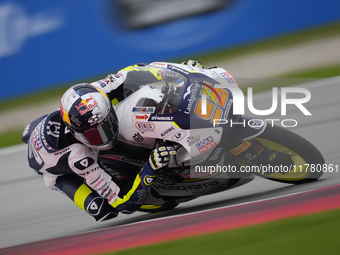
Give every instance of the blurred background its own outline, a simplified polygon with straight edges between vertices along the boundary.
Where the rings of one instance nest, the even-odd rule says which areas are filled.
[[[58,194],[46,191],[40,179],[27,165],[25,148],[20,139],[24,127],[33,120],[58,108],[60,99],[66,88],[77,83],[94,81],[134,63],[160,61],[181,62],[187,59],[197,59],[206,67],[217,66],[225,68],[233,75],[241,87],[252,83],[254,91],[262,91],[278,85],[273,79],[286,80],[293,77],[295,84],[303,83],[308,78],[316,79],[340,75],[340,0],[332,0],[47,0],[0,0],[0,148],[17,144],[23,146],[0,150],[2,177],[0,185],[1,215],[0,247],[87,231],[99,228],[95,223],[88,223],[87,214],[80,218],[78,209]],[[312,231],[309,227],[318,225],[304,217],[302,226],[296,222],[273,225],[273,229],[256,229],[247,236],[235,235],[235,240],[221,243],[239,245],[239,240],[243,238],[250,249],[247,253],[268,254],[258,250],[258,243],[266,247],[292,248],[296,253],[282,249],[281,254],[303,254],[304,247],[310,247],[308,254],[316,254],[315,247],[323,250],[317,254],[339,254],[339,246],[330,253],[331,246],[327,242],[338,245],[336,227],[339,217],[338,212],[331,217],[319,216],[317,223],[323,228]],[[302,127],[302,132],[322,149],[328,163],[339,164],[338,147],[338,94],[333,87],[332,91],[321,86],[316,91],[324,97],[313,97],[321,102],[312,109],[323,118],[315,117]],[[258,182],[248,188],[227,193],[231,203],[243,202],[242,197],[260,199],[273,194],[282,195],[307,189],[311,186],[301,186],[290,189],[277,189],[278,183]],[[337,183],[340,178],[331,176],[324,182],[318,182],[314,187]],[[194,247],[201,249],[200,243],[192,245],[183,242],[187,249]],[[306,246],[301,246],[301,237],[315,237],[306,241]],[[215,248],[215,236],[208,245],[209,251]],[[333,110],[326,115],[321,103]],[[211,197],[207,197],[199,203],[211,203]],[[267,79],[267,84],[256,84],[262,78]],[[292,240],[296,241],[296,246],[286,245]],[[319,125],[323,119],[330,125]],[[285,228],[292,228],[291,233],[284,232]],[[253,246],[248,245],[250,241],[258,242]],[[216,201],[225,200],[222,194]],[[21,149],[19,154],[12,153],[17,149]]]
[[[29,121],[58,107],[58,101],[66,87],[79,82],[90,82],[104,77],[110,73],[114,73],[128,65],[140,62],[165,61],[176,61],[181,62],[187,59],[198,59],[207,67],[216,65],[225,68],[236,78],[256,78],[277,77],[297,71],[336,65],[340,63],[339,47],[340,43],[340,2],[336,0],[204,0],[65,0],[0,0],[0,82],[1,86],[0,101],[0,135],[6,133],[6,138],[1,139],[1,146],[7,145],[7,140],[11,143],[15,140],[19,142],[18,135]]]

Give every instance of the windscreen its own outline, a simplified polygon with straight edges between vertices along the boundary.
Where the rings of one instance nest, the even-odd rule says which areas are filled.
[[[184,93],[188,80],[186,77],[181,74],[168,69],[152,66],[144,66],[142,67],[133,67],[128,73],[124,85],[124,92],[126,96],[128,96],[146,86],[147,86],[153,89],[153,94],[158,93],[160,97],[147,96],[144,97],[139,100],[136,106],[141,107],[155,107],[155,113],[160,114],[168,114],[177,111]]]

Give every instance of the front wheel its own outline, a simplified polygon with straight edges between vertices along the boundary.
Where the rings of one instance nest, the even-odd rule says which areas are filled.
[[[327,167],[324,159],[322,155],[316,147],[308,141],[300,136],[284,128],[276,126],[272,127],[267,127],[265,131],[258,137],[254,138],[264,146],[268,148],[275,153],[275,152],[284,153],[289,155],[289,166],[287,160],[287,166],[288,172],[272,172],[265,173],[260,171],[255,174],[266,178],[275,181],[293,184],[299,184],[314,181],[320,178]]]

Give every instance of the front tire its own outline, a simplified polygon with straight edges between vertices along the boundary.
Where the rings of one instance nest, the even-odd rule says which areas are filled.
[[[275,126],[273,127],[267,127],[265,131],[259,136],[252,139],[255,139],[266,147],[272,150],[289,154],[295,166],[287,173],[270,173],[272,174],[254,173],[258,175],[274,181],[293,184],[300,184],[314,181],[320,178],[324,171],[325,161],[321,153],[315,146],[305,139],[298,135],[282,127]]]

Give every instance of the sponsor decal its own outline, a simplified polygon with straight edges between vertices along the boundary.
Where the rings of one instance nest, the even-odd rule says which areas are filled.
[[[39,123],[35,129],[34,129],[32,138],[33,140],[33,144],[36,150],[38,151],[43,147],[42,144],[40,137],[40,133],[41,123]]]
[[[183,69],[176,66],[170,65],[169,63],[168,68],[168,69],[179,72],[180,73],[188,75],[189,73],[189,72]]]
[[[95,114],[88,119],[88,123],[91,125],[93,125],[99,122],[100,121],[102,116],[101,113],[97,113]]]
[[[25,128],[23,132],[22,136],[25,136],[28,132],[31,124],[28,124]]]
[[[228,72],[223,72],[225,73],[220,73],[221,77],[227,80],[228,82],[228,83],[232,84],[236,84],[236,82],[232,75]]]
[[[212,157],[209,158],[209,160],[216,160],[221,152],[223,148],[224,147],[220,147],[216,149],[215,152]]]
[[[48,124],[46,128],[48,136],[49,135],[50,135],[54,137],[59,137],[60,131],[60,129],[61,123],[59,122],[48,121]]]
[[[98,82],[101,88],[107,87],[106,86],[107,84],[103,81],[105,80],[99,80]]]
[[[202,105],[201,107],[202,113],[200,114],[205,115],[207,115],[207,111],[206,107],[207,103],[207,96],[208,94],[215,104],[217,106],[218,104],[222,105],[222,101],[217,91],[213,88],[211,83],[205,82],[203,82],[203,87],[199,87],[201,86],[199,84],[195,84],[191,90],[191,86],[187,87],[187,92],[183,95],[183,99],[185,99],[189,94],[190,96],[187,108],[184,112],[184,113],[189,114],[192,106],[195,101],[197,100],[196,95],[198,89],[202,90],[202,96],[201,100]],[[215,101],[219,100],[218,101],[218,102]]]
[[[190,85],[187,89],[187,92],[183,95],[183,99],[185,99],[189,94],[190,96],[190,98],[188,100],[188,104],[186,110],[185,109],[184,113],[189,114],[190,114],[191,109],[193,102],[195,102],[197,100],[196,95],[197,90],[199,86],[198,84],[195,84],[192,89]]]
[[[83,91],[77,90],[77,92],[76,92],[79,97],[80,97],[85,94],[84,93]],[[74,93],[73,96],[74,99],[76,97]],[[85,83],[82,83],[83,86]]]
[[[96,167],[84,173],[80,173],[79,176],[85,176],[91,173],[91,172],[95,172],[95,171],[99,170],[99,167]]]
[[[158,190],[174,190],[191,191],[204,190],[209,189],[215,186],[221,184],[217,181],[212,181],[212,182],[200,184],[188,185],[162,185],[154,184],[156,185],[152,186]]]
[[[81,126],[81,122],[80,122],[79,118],[75,117],[77,116],[72,116],[71,119],[77,126]]]
[[[200,142],[196,144],[196,146],[200,153],[202,154],[211,149],[217,145],[213,138],[210,136],[206,138]]]
[[[173,127],[172,125],[170,128],[163,132],[161,134],[162,137],[167,135],[174,131],[175,129],[174,125]]]
[[[108,76],[104,79],[98,81],[99,84],[101,88],[102,88],[106,87],[109,83],[115,81],[115,79],[110,75]]]
[[[151,65],[163,66],[167,66],[165,65],[167,64],[158,62],[155,62],[151,63]]]
[[[87,157],[82,159],[78,161],[77,160],[74,164],[74,167],[80,170],[84,170],[90,166],[95,162],[94,159],[90,158],[91,157]]]
[[[52,147],[48,144],[46,140],[44,131],[45,123],[47,118],[44,118],[42,122],[42,127],[40,131],[40,135],[41,141],[42,141],[44,146],[46,149],[46,150],[51,151],[53,151]]]
[[[265,149],[259,144],[256,145],[252,148],[257,152],[255,153],[259,154]]]
[[[201,135],[196,135],[198,136],[190,136],[187,138],[187,142],[188,146],[189,146],[197,142],[201,139],[200,136]]]
[[[149,113],[153,113],[155,111],[155,107],[133,107],[132,112],[140,112]]]
[[[150,120],[163,121],[172,121],[174,117],[165,116],[161,117],[156,116],[152,116],[150,119]]]
[[[104,80],[105,83],[108,84],[111,82],[114,82],[116,80],[113,75],[108,75]],[[120,78],[119,75],[118,78]]]
[[[66,148],[64,149],[59,151],[53,154],[56,156],[61,155],[69,151],[70,148]]]
[[[97,179],[98,183],[96,183],[94,187],[95,189],[99,186],[103,184],[102,183],[106,180],[103,178],[102,178],[98,181]],[[94,181],[93,184],[95,183]],[[99,178],[100,178],[100,177],[99,176]]]
[[[158,176],[152,176],[146,175],[143,180],[143,183],[148,186],[152,184],[155,180],[155,178]]]
[[[186,135],[186,132],[185,131],[181,131],[176,133],[172,136],[172,140],[174,141],[178,141],[182,140]]]
[[[106,187],[104,187],[101,193],[101,196],[103,196],[105,192],[109,190],[110,188],[108,184]]]
[[[196,101],[196,97],[195,95],[197,91],[197,89],[199,89],[203,91],[205,95],[208,94],[210,97],[214,102],[217,107],[218,104],[222,105],[222,101],[217,91],[213,88],[211,83],[205,82],[203,82],[203,88],[199,87],[199,85],[195,85],[191,92],[191,87],[190,85],[187,89],[187,92],[183,95],[183,99],[185,99],[189,94],[191,97],[191,99],[189,99],[190,108],[188,104],[189,111],[187,108],[187,111],[190,112],[191,106],[194,100],[195,101]],[[216,100],[217,98],[218,102],[217,104]],[[205,102],[206,100],[206,96],[205,97]],[[211,89],[212,93],[210,91]],[[213,95],[214,93],[215,95],[215,96]],[[202,103],[203,105],[203,102]],[[205,104],[206,106],[206,103]]]
[[[268,159],[271,163],[274,159],[274,162],[277,156],[277,153],[274,152],[270,154],[268,158]]]
[[[99,177],[89,184],[91,186],[98,181],[101,177],[99,175]],[[101,182],[103,180],[102,178]]]
[[[93,199],[91,203],[89,205],[87,209],[88,213],[91,215],[97,215],[99,211],[99,210],[101,207],[103,200],[100,198],[96,198],[94,199]]]
[[[149,117],[150,116],[146,114],[144,115],[135,115],[135,119],[140,120],[147,120]]]
[[[251,143],[248,141],[243,142],[242,144],[235,148],[229,151],[234,155],[237,155],[241,153],[251,146]]]
[[[251,160],[255,158],[257,155],[255,155],[257,154],[253,155],[250,153],[246,153],[245,157],[247,160]]]
[[[82,100],[78,106],[75,106],[78,111],[80,115],[84,115],[84,114],[93,110],[98,104],[90,95],[89,98],[85,99]]]
[[[116,192],[114,193],[110,195],[109,194],[108,200],[111,201],[115,196],[116,198],[117,194]]]
[[[137,142],[141,142],[145,140],[144,139],[137,131],[137,133],[133,135],[133,139]]]
[[[154,123],[150,122],[136,122],[135,125],[136,128],[141,131],[150,132],[154,130],[155,128],[155,127]]]
[[[159,176],[157,179],[157,183],[164,185],[176,185],[176,182],[167,176]],[[190,173],[190,170],[189,171]]]
[[[66,134],[70,132],[70,131],[67,126],[66,126],[64,130],[64,134]]]
[[[203,88],[197,87],[200,89],[204,92],[206,92],[214,102],[217,107],[218,103],[216,101],[217,98],[219,103],[222,107],[222,101],[218,93],[212,86],[213,85],[207,82],[203,82]],[[210,91],[211,89],[212,93],[210,93],[209,89]],[[213,95],[214,93],[215,95],[215,96]]]

